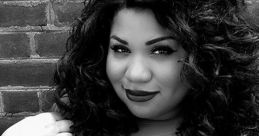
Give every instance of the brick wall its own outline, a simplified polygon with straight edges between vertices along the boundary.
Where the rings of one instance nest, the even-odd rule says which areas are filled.
[[[52,104],[53,103],[51,87],[53,70],[58,59],[64,50],[66,39],[68,35],[69,26],[76,16],[78,16],[83,6],[82,0],[4,0],[0,0],[0,135],[9,126],[27,116],[36,114],[40,112],[48,111]],[[259,22],[259,0],[250,0],[247,2],[251,5],[249,9],[253,14],[253,18]]]
[[[53,103],[53,90],[51,90],[53,70],[58,59],[65,49],[65,43],[68,36],[69,27],[72,22],[79,14],[83,6],[83,0],[0,0],[0,136],[6,128],[12,124],[20,120],[26,116],[36,114],[40,112],[48,111]]]

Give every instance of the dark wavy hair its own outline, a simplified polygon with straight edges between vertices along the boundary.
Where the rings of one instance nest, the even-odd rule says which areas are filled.
[[[113,18],[119,10],[124,8],[145,9],[151,9],[160,25],[170,30],[188,54],[187,58],[182,61],[184,65],[181,75],[192,87],[183,102],[183,109],[182,114],[184,118],[183,122],[178,129],[177,135],[182,136],[249,136],[258,133],[258,124],[259,116],[257,111],[258,107],[255,96],[258,90],[259,76],[258,70],[257,53],[259,42],[259,37],[256,26],[247,23],[245,16],[246,6],[244,0],[91,0],[84,2],[85,6],[80,17],[74,23],[72,29],[71,34],[67,42],[67,49],[65,53],[58,63],[54,77],[54,81],[56,86],[56,102],[61,113],[68,119],[73,121],[72,131],[75,136],[127,136],[139,130],[135,118],[117,96],[108,79],[105,68],[109,42],[109,36]],[[68,101],[64,102],[63,98],[68,98]]]

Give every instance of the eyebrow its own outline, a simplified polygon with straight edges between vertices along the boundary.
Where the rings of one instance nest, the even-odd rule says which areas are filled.
[[[122,39],[115,35],[113,35],[109,38],[114,39],[120,42],[121,43],[126,44],[124,45],[128,45],[128,42]]]
[[[146,42],[146,45],[151,45],[158,42],[169,39],[175,40],[175,38],[171,36],[164,36],[166,37],[161,37],[150,40]]]
[[[145,43],[147,45],[151,45],[158,42],[169,39],[175,40],[175,38],[171,36],[163,36],[165,37],[160,37],[150,40]],[[113,35],[109,38],[114,39],[123,44],[128,45],[128,42],[122,39],[115,35]]]

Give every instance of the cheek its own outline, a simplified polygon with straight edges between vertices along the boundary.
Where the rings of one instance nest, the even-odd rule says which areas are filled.
[[[113,84],[117,81],[118,81],[122,78],[124,74],[123,75],[124,64],[122,62],[117,60],[112,57],[113,56],[108,54],[107,59],[106,68],[106,72],[108,76],[108,77],[112,84]]]
[[[156,72],[155,73],[157,78],[162,85],[160,86],[164,86],[169,87],[174,86],[180,83],[181,82],[180,78],[180,74],[182,69],[182,64],[177,62],[167,62],[169,63],[161,64],[160,63],[159,68],[156,68]]]
[[[184,65],[180,62],[175,62],[173,65],[162,68],[161,69],[160,77],[159,79],[160,87],[162,87],[163,93],[163,99],[167,102],[165,103],[169,103],[173,104],[170,106],[174,106],[181,102],[184,96],[185,96],[189,89],[188,89],[189,87],[187,83],[185,81],[181,80],[180,74],[182,70],[183,66]]]

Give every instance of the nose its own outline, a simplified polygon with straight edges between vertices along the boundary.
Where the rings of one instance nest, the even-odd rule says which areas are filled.
[[[152,77],[152,73],[149,68],[144,61],[145,60],[137,59],[139,58],[135,59],[134,60],[129,62],[128,67],[126,71],[125,76],[128,81],[137,83],[146,82],[150,81]]]

